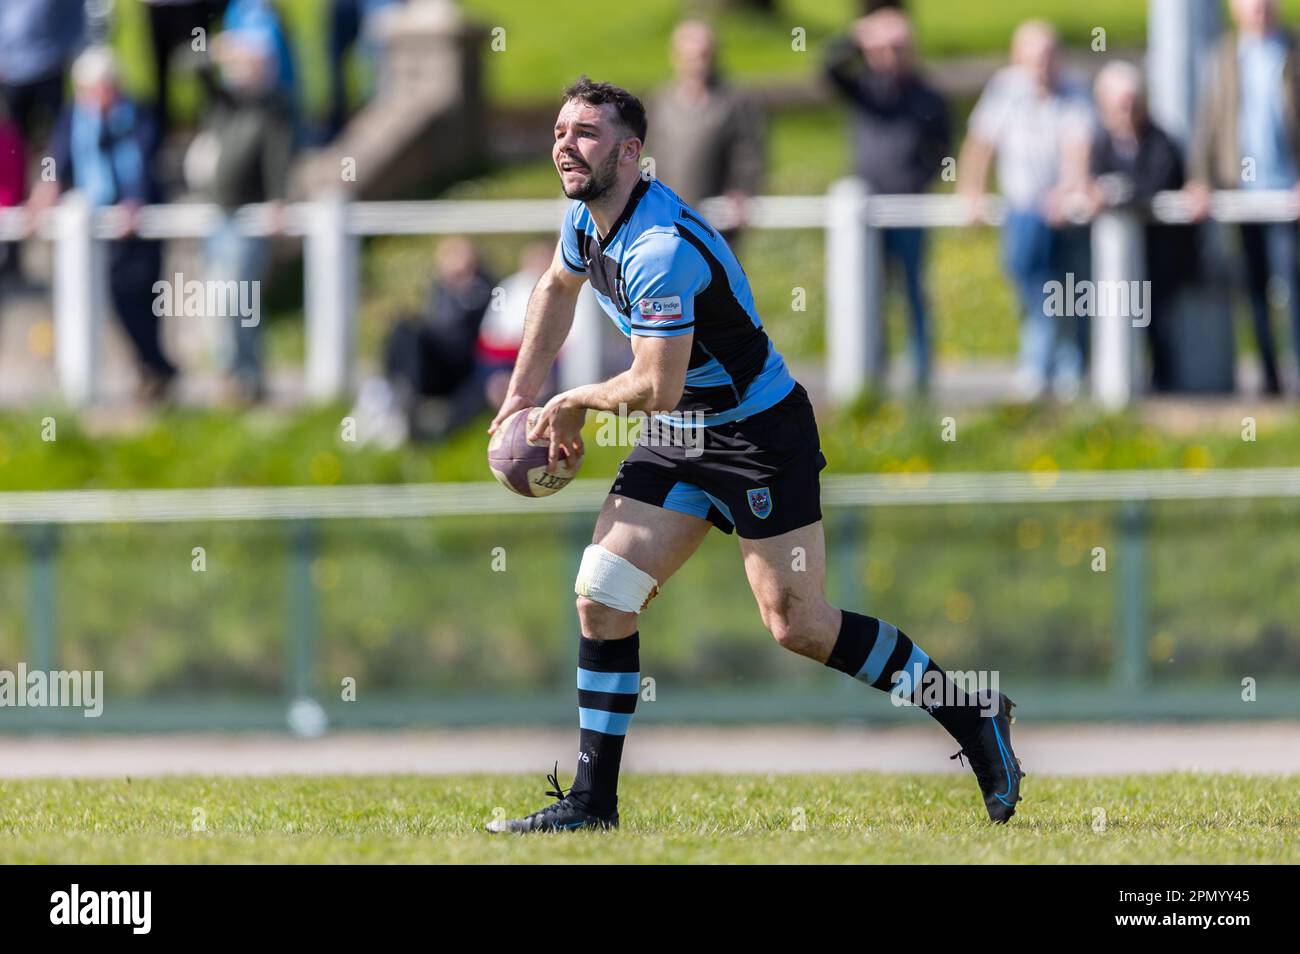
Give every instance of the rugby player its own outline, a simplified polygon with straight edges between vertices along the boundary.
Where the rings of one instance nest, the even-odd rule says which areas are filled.
[[[617,785],[622,749],[640,689],[638,615],[693,553],[712,527],[737,534],[746,575],[767,631],[784,647],[923,708],[952,736],[976,777],[989,817],[1000,824],[1013,816],[1019,796],[1021,770],[1010,744],[1010,702],[1001,692],[965,693],[903,632],[884,620],[831,606],[824,596],[825,554],[818,475],[825,465],[811,403],[763,329],[745,272],[719,233],[663,183],[643,174],[639,161],[648,126],[642,103],[624,89],[582,77],[565,91],[555,127],[552,155],[565,194],[571,201],[553,260],[530,297],[522,346],[506,397],[489,429],[490,434],[512,413],[534,405],[572,321],[582,282],[590,282],[600,305],[630,342],[634,361],[628,370],[602,382],[570,389],[551,398],[533,425],[530,439],[549,438],[550,468],[562,457],[581,458],[586,411],[655,414],[658,432],[703,427],[703,440],[639,440],[621,465],[580,563],[575,587],[580,628],[577,677],[580,743],[575,780],[567,794],[554,778],[554,802],[523,818],[490,822],[492,832],[530,832],[618,826]]]

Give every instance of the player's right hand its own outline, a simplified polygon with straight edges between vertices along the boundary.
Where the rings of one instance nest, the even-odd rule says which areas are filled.
[[[507,396],[487,429],[489,435],[494,434],[497,428],[511,415],[519,410],[533,406],[533,401],[518,395],[512,394]]]

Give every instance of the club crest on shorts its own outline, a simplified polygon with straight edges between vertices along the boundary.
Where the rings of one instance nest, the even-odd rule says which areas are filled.
[[[752,513],[760,519],[766,519],[772,511],[772,503],[769,488],[761,487],[747,491],[748,503]]]

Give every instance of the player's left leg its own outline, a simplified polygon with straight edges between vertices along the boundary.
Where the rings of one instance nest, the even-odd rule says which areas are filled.
[[[832,606],[825,598],[826,553],[822,523],[818,521],[766,539],[740,538],[746,574],[758,604],[763,623],[780,645],[925,709],[957,741],[977,776],[991,819],[1003,823],[1015,812],[1021,773],[1010,744],[1010,705],[1002,694],[982,699],[969,695],[903,633],[889,622]]]

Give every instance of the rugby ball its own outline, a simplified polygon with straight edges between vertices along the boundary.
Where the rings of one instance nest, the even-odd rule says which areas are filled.
[[[488,447],[488,464],[494,476],[506,488],[524,497],[545,497],[555,493],[567,486],[578,472],[582,459],[572,462],[561,456],[553,473],[547,473],[549,439],[529,441],[527,436],[529,428],[541,411],[540,407],[523,408],[509,416],[493,434]]]

